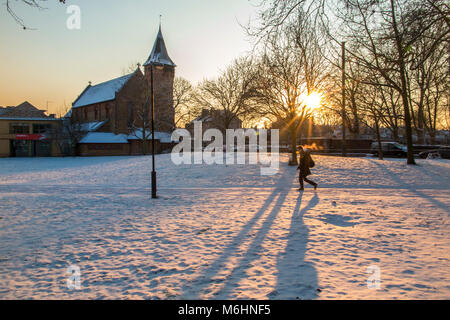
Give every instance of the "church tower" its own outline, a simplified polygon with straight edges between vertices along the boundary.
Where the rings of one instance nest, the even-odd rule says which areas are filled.
[[[151,89],[151,77],[153,74],[153,89],[155,101],[154,109],[155,113],[155,131],[170,132],[175,129],[175,112],[173,104],[173,90],[176,64],[169,57],[161,30],[161,24],[154,45],[151,54],[144,64],[145,72],[145,76],[149,89]]]

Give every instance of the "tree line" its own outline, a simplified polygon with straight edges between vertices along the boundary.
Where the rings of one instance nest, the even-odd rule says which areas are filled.
[[[174,103],[177,127],[181,127],[200,115],[203,108],[221,110],[220,129],[226,130],[237,117],[249,126],[262,122],[279,124],[290,134],[292,155],[296,152],[297,134],[312,116],[315,122],[342,126],[350,135],[358,137],[363,127],[373,128],[380,142],[382,129],[388,129],[396,141],[405,141],[408,149],[407,164],[414,164],[413,147],[413,133],[417,136],[419,143],[424,143],[427,134],[433,143],[439,129],[448,129],[450,118],[449,62],[450,6],[447,0],[259,0],[256,17],[243,27],[253,44],[252,52],[235,60],[214,79],[208,79],[194,86],[183,78],[176,78],[174,88]],[[322,96],[320,112],[308,106],[308,96],[318,93]],[[38,5],[36,1],[23,1],[34,6]]]
[[[320,115],[315,118],[316,123],[342,124],[351,136],[358,136],[362,127],[373,128],[380,140],[380,128],[387,128],[398,142],[402,137],[408,148],[407,164],[414,164],[413,149],[413,134],[417,135],[418,143],[424,143],[427,134],[433,143],[438,129],[449,129],[449,56],[450,10],[448,1],[442,0],[287,0],[283,1],[265,0],[260,3],[257,18],[244,27],[254,43],[254,49],[248,56],[237,59],[213,80],[206,80],[194,88],[190,86],[191,105],[224,110],[223,129],[227,128],[231,118],[239,117],[249,123],[263,119],[281,122],[291,137],[291,150],[295,152],[297,133],[314,112],[306,103],[310,94],[319,93],[323,96]],[[183,112],[177,112],[182,120]]]

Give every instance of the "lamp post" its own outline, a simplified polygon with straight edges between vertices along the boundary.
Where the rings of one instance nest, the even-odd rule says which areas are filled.
[[[347,156],[346,139],[346,82],[346,75],[345,71],[346,65],[346,56],[345,58],[346,51],[345,47],[346,43],[342,41],[342,156],[345,157]]]
[[[152,142],[152,194],[152,199],[156,199],[157,197],[157,191],[156,184],[157,182],[155,162],[155,141],[154,120],[154,100],[153,79],[153,64],[151,64],[150,67],[150,71],[151,93],[151,120]]]

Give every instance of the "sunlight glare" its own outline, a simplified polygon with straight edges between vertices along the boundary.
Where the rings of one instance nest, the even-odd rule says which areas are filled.
[[[312,92],[309,96],[307,96],[304,102],[306,106],[312,110],[318,109],[321,106],[323,97],[322,98],[322,94],[316,92]]]

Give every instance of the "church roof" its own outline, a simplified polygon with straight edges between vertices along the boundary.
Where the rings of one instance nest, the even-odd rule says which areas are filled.
[[[99,144],[103,143],[114,144],[128,144],[127,135],[123,134],[116,134],[109,132],[90,132],[80,140],[79,144]]]
[[[97,103],[114,100],[116,97],[116,95],[131,78],[135,74],[133,73],[105,82],[99,84],[94,86],[89,85],[82,93],[73,104],[73,108],[76,108],[91,105]]]
[[[159,28],[158,34],[156,39],[151,53],[144,65],[145,66],[152,64],[161,65],[166,65],[175,67],[176,66],[169,56],[161,30],[161,25]]]

